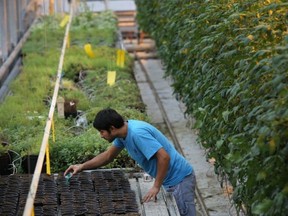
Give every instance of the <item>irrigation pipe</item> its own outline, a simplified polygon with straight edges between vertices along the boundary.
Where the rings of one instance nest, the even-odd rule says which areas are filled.
[[[31,216],[32,214],[33,208],[40,177],[43,164],[46,150],[48,144],[48,140],[50,135],[50,131],[52,123],[55,108],[58,95],[59,88],[60,86],[61,76],[63,64],[65,52],[69,31],[71,24],[72,20],[73,12],[74,1],[72,0],[70,6],[70,14],[68,24],[67,24],[65,33],[64,40],[61,52],[57,74],[57,78],[55,86],[51,104],[47,121],[46,120],[46,125],[38,158],[37,162],[30,187],[27,197],[27,198],[24,211],[23,216]]]

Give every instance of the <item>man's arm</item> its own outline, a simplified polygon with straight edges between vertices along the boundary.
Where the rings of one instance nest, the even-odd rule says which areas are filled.
[[[105,165],[113,161],[121,151],[122,149],[116,147],[112,145],[111,147],[104,152],[96,156],[90,160],[82,164],[78,164],[69,166],[69,168],[65,171],[64,176],[70,172],[72,172],[73,175],[78,173],[84,170],[94,169]]]
[[[159,192],[164,179],[166,177],[168,168],[169,167],[170,157],[168,153],[163,149],[165,148],[161,148],[156,152],[155,156],[157,159],[157,172],[153,187],[149,190],[147,194],[143,197],[142,202],[148,202],[151,200],[152,200],[156,201],[157,197],[157,195]]]

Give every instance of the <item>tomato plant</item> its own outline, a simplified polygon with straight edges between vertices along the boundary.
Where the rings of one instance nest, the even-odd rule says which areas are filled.
[[[199,140],[208,150],[207,158],[214,157],[216,161],[216,172],[220,174],[223,170],[234,187],[233,199],[239,208],[244,204],[249,215],[285,215],[288,210],[288,197],[285,189],[288,181],[287,166],[288,151],[287,142],[288,135],[287,131],[288,77],[288,68],[287,3],[281,0],[207,1],[176,1],[136,0],[138,12],[137,17],[141,28],[152,36],[156,42],[157,48],[166,68],[166,75],[172,77],[175,94],[185,103],[187,108],[186,112],[196,118],[195,128],[199,129]]]

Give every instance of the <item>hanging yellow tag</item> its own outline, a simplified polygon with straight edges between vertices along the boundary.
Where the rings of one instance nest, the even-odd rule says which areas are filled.
[[[121,55],[120,56],[121,58],[120,63],[120,67],[124,67],[125,57],[125,51],[123,50],[121,50]]]
[[[49,143],[47,143],[46,152],[46,173],[49,175],[51,175],[50,160],[49,145]]]
[[[117,63],[116,61],[117,66],[122,67],[124,67],[125,57],[125,51],[123,50],[117,50]]]
[[[117,54],[116,65],[119,66],[120,66],[120,50],[117,50]]]
[[[91,44],[85,44],[84,49],[87,55],[91,58],[95,58],[95,53],[93,52]]]
[[[111,86],[115,84],[116,76],[116,71],[108,71],[107,76],[107,84]]]
[[[65,15],[60,24],[60,28],[61,26],[62,28],[68,23],[69,19],[69,15]]]

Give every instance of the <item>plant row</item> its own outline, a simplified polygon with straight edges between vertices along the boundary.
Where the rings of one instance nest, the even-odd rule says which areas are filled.
[[[117,110],[126,118],[146,119],[145,109],[133,75],[132,60],[126,53],[125,67],[118,67],[116,63],[117,49],[115,45],[117,41],[117,20],[114,14],[109,11],[97,14],[87,11],[73,18],[69,33],[70,41],[70,47],[66,49],[58,98],[62,97],[65,101],[65,118],[59,117],[56,109],[53,120],[54,124],[49,141],[52,172],[63,172],[70,164],[81,163],[104,151],[110,144],[101,138],[97,131],[93,128],[92,123],[97,112],[104,108],[111,107]],[[8,152],[12,155],[14,168],[17,168],[17,172],[21,172],[21,162],[25,155],[34,155],[39,153],[40,147],[56,81],[57,71],[64,35],[65,28],[59,27],[62,17],[54,16],[52,17],[44,17],[35,25],[29,38],[22,49],[23,63],[20,75],[13,82],[10,86],[10,93],[0,107],[0,141],[7,144],[2,153]],[[128,156],[127,151],[123,151],[118,159],[111,163],[108,167],[131,167],[135,164]],[[107,71],[116,71],[116,81],[114,85],[107,85]],[[95,55],[94,59],[89,57],[84,49],[84,45],[89,43]]]
[[[199,141],[208,150],[207,158],[216,158],[215,173],[227,175],[234,188],[233,199],[239,209],[244,205],[248,215],[286,215],[288,211],[288,132],[287,128],[288,122],[288,40],[287,29],[288,19],[287,15],[288,5],[286,1],[277,0],[209,1],[177,1],[137,0],[138,20],[140,27],[155,39],[159,53],[166,66],[166,75],[172,77],[174,81],[173,85],[175,93],[187,106],[187,113],[197,119],[194,127],[199,130]]]

